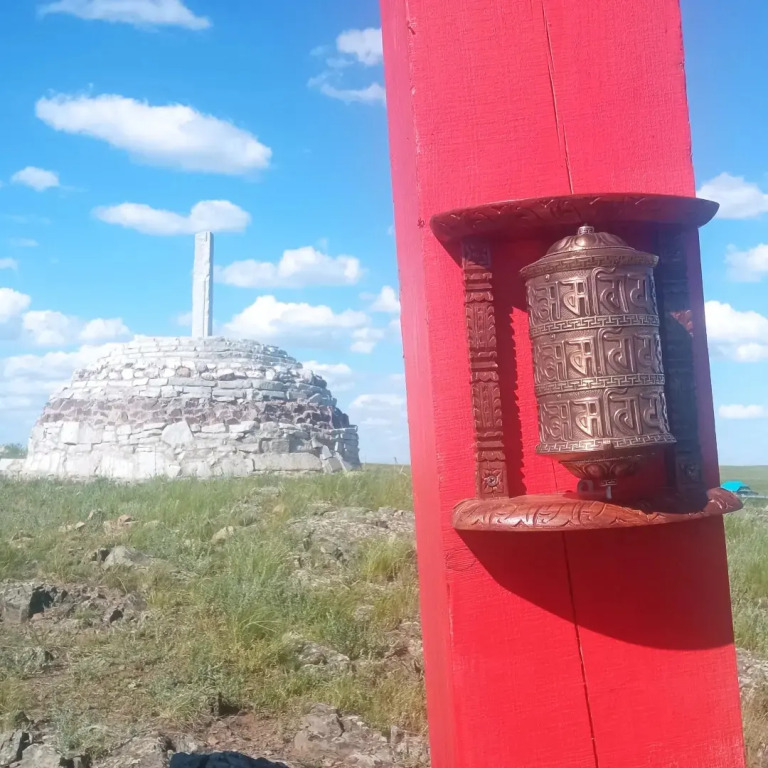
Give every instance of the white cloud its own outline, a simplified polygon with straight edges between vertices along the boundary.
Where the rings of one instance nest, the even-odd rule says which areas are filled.
[[[13,247],[27,248],[38,247],[39,243],[35,240],[30,238],[11,238],[8,243]]]
[[[4,393],[2,383],[0,381],[0,412],[12,412],[17,415],[20,411],[27,411],[33,409],[36,401],[31,397],[25,396],[9,396]]]
[[[0,340],[17,339],[20,333],[22,326],[22,317],[24,312],[31,303],[31,298],[27,295],[9,288],[0,287]]]
[[[177,26],[197,30],[210,27],[210,21],[204,17],[197,16],[180,0],[59,0],[42,6],[38,12],[42,15],[61,13],[68,14],[87,20],[97,20],[116,23],[126,23],[138,26]]]
[[[353,88],[345,84],[344,70],[354,63],[368,67],[380,64],[382,60],[382,40],[380,27],[348,30],[337,36],[336,49],[339,55],[326,60],[327,70],[308,80],[308,87],[316,89],[326,96],[347,103],[386,104],[386,95],[384,87],[379,82],[373,82],[363,87]],[[325,52],[326,48],[317,48],[313,53]]]
[[[18,269],[18,265],[17,261],[11,258],[0,258],[0,269],[7,269],[16,270]]]
[[[75,370],[87,366],[116,345],[110,344],[103,345],[86,345],[77,350],[69,352],[56,351],[38,355],[28,354],[12,356],[0,361],[0,410],[13,411],[19,430],[23,422],[31,422],[42,409],[45,401],[50,395],[65,385]],[[4,426],[8,428],[8,421],[4,419]],[[32,425],[24,423],[27,428]]]
[[[726,262],[728,266],[728,275],[730,279],[739,282],[759,282],[764,275],[768,274],[768,244],[760,244],[746,251],[740,251],[733,246],[729,246],[726,256]]]
[[[108,319],[99,318],[86,322],[79,334],[79,339],[84,342],[89,343],[106,341],[121,338],[126,338],[130,335],[130,331],[120,318],[112,318]]]
[[[60,186],[59,177],[55,172],[32,166],[28,166],[13,174],[11,178],[11,182],[24,185],[32,188],[39,192],[52,188]]]
[[[333,393],[349,390],[353,385],[353,372],[349,365],[342,363],[328,364],[315,361],[308,361],[303,363],[304,368],[322,377],[327,383]]]
[[[732,405],[723,405],[719,407],[718,412],[719,416],[724,419],[743,420],[768,418],[768,408],[758,405],[748,405],[734,404]]]
[[[715,355],[738,362],[755,362],[768,360],[768,318],[754,311],[742,311],[734,309],[730,304],[709,300],[705,305],[707,332],[710,347]]]
[[[237,337],[252,338],[265,343],[321,347],[337,346],[350,338],[353,332],[368,325],[370,321],[365,313],[348,309],[338,313],[324,305],[312,305],[305,303],[282,303],[271,295],[257,297],[255,302],[234,317],[224,326],[225,333]]]
[[[52,310],[28,311],[23,315],[21,324],[23,336],[36,346],[64,346],[80,342],[99,342],[130,337],[130,331],[120,318],[103,319],[99,318],[87,321]]]
[[[368,411],[385,411],[394,408],[402,408],[405,404],[405,397],[398,394],[389,394],[362,394],[357,396],[350,405],[351,408]]]
[[[359,259],[344,255],[332,257],[310,246],[297,249],[284,251],[280,261],[276,263],[251,260],[238,261],[226,266],[215,268],[215,277],[218,282],[239,287],[267,288],[282,287],[300,288],[310,285],[350,285],[358,282],[362,275]]]
[[[372,430],[368,434],[380,441],[384,438],[399,453],[402,460],[405,449],[404,442],[406,422],[405,395],[393,393],[367,393],[358,395],[350,404],[349,411],[352,421],[363,429],[363,439],[367,430]],[[360,444],[365,448],[364,439]]]
[[[331,74],[327,72],[309,80],[308,85],[319,90],[324,95],[348,104],[356,103],[371,104],[386,104],[386,93],[384,88],[381,84],[374,82],[363,88],[349,88],[341,87],[331,82]]]
[[[0,325],[1,325],[20,316],[27,308],[31,302],[30,296],[19,292],[9,288],[0,287]]]
[[[336,46],[339,53],[351,55],[359,62],[367,66],[371,66],[381,63],[383,56],[383,49],[381,28],[368,28],[364,29],[354,29],[343,32],[337,37]]]
[[[137,203],[125,203],[113,206],[95,208],[92,215],[105,222],[136,230],[145,234],[167,236],[171,235],[192,234],[201,231],[226,232],[242,232],[251,221],[251,215],[238,206],[226,200],[209,200],[196,203],[187,216]]]
[[[85,345],[76,350],[67,352],[59,351],[54,351],[41,354],[24,354],[9,357],[0,362],[0,373],[4,380],[17,379],[41,380],[46,382],[62,380],[66,380],[74,370],[84,367],[90,364],[116,345],[110,344],[102,345]]]
[[[46,399],[68,382],[74,370],[87,366],[116,345],[105,344],[101,345],[85,345],[74,351],[53,351],[42,354],[23,354],[0,359],[0,411],[4,412],[4,417],[0,421],[4,440],[21,441],[42,409]]]
[[[392,287],[385,285],[374,299],[370,307],[371,311],[395,314],[399,315],[401,310],[400,302],[395,291]]]
[[[350,348],[353,352],[364,354],[368,354],[372,353],[376,346],[385,336],[385,331],[381,329],[367,326],[353,330],[353,342]]]
[[[128,152],[137,159],[151,164],[187,170],[235,175],[246,174],[268,167],[273,152],[249,132],[223,120],[199,112],[188,106],[178,104],[155,106],[119,95],[83,96],[58,95],[41,99],[36,103],[36,116],[56,130],[97,138]]]
[[[768,211],[768,194],[764,193],[756,184],[747,181],[742,177],[736,177],[726,173],[722,173],[716,177],[704,183],[697,192],[698,197],[713,200],[721,204],[717,214],[718,218],[733,219],[743,219],[756,217]]]
[[[57,311],[49,310],[27,312],[23,318],[23,330],[35,345],[42,346],[49,346],[66,345],[77,335],[75,319]]]

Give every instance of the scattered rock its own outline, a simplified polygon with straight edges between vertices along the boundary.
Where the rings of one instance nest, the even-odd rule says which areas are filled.
[[[305,671],[314,672],[322,671],[331,674],[339,674],[348,671],[351,667],[351,661],[347,656],[325,646],[309,641],[303,641],[299,646],[297,657]]]
[[[121,747],[113,752],[108,756],[95,762],[93,768],[167,768],[169,753],[173,748],[169,740],[162,736],[140,736],[132,739]]]
[[[768,686],[768,660],[759,657],[749,651],[742,649],[737,649],[737,654],[738,676],[740,688],[743,696],[750,697],[760,690]]]
[[[80,585],[56,586],[34,583],[8,582],[0,585],[0,618],[11,623],[53,623],[64,629],[78,629],[103,623],[108,625],[118,621],[141,620],[146,614],[146,601],[138,594],[124,594],[120,591]],[[48,665],[52,659],[45,649],[30,645],[14,655],[11,662],[34,671],[38,671]]]
[[[315,502],[310,506],[310,516],[292,521],[290,525],[303,539],[305,554],[302,554],[300,567],[295,576],[300,582],[315,585],[327,584],[340,577],[346,564],[353,559],[360,546],[374,539],[403,536],[413,537],[414,520],[411,512],[383,508],[373,511],[358,507],[335,508],[324,502]]]
[[[23,751],[21,760],[16,765],[20,768],[72,768],[73,764],[73,760],[68,760],[62,757],[52,746],[45,744],[32,744]]]
[[[410,765],[429,766],[429,749],[426,740],[420,736],[409,733],[396,726],[392,726],[390,730],[389,745],[395,758]]]
[[[173,752],[193,754],[201,752],[201,746],[190,736],[186,735],[182,735],[172,739]]]
[[[57,587],[32,583],[23,583],[13,582],[11,583],[0,584],[0,617],[5,621],[16,623],[23,623],[61,601],[64,595]]]
[[[103,563],[109,555],[112,549],[109,548],[99,548],[92,553],[90,559],[91,560],[99,563]]]
[[[213,535],[211,541],[214,544],[219,544],[224,542],[231,538],[235,535],[237,529],[232,525],[222,528]]]
[[[22,648],[17,651],[4,651],[0,650],[0,657],[5,667],[13,669],[22,675],[29,676],[45,671],[51,664],[54,660],[53,654],[45,648],[37,645]]]
[[[23,751],[30,744],[30,738],[28,733],[22,730],[17,730],[7,733],[0,733],[0,768],[5,768],[20,759]]]
[[[136,522],[131,515],[123,514],[115,520],[105,520],[102,524],[105,533],[112,535],[121,533],[129,529],[136,524]]]
[[[153,564],[154,559],[134,549],[121,545],[113,548],[106,557],[103,562],[102,567],[106,569],[110,569],[118,567],[133,568],[146,568]]]
[[[335,765],[334,761],[343,760],[345,765],[354,765],[369,768],[391,768],[393,764],[392,753],[386,738],[366,726],[360,719],[353,716],[342,717],[336,709],[324,704],[316,704],[303,720],[301,729],[294,738],[293,745],[296,756],[300,759],[313,764],[328,765]]]
[[[304,718],[301,729],[294,738],[293,745],[298,757],[310,759],[317,757],[319,753],[323,755],[331,751],[332,746],[343,734],[343,729],[338,710],[325,704],[316,704]]]
[[[86,522],[81,521],[71,524],[66,524],[59,527],[59,532],[65,533],[83,530],[86,526]]]

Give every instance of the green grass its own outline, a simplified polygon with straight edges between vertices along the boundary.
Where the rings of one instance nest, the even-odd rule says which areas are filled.
[[[373,467],[362,473],[284,479],[265,477],[204,481],[153,482],[131,486],[104,482],[78,483],[0,481],[0,579],[30,579],[97,584],[125,591],[140,590],[148,599],[151,617],[144,624],[100,632],[22,638],[6,627],[0,637],[0,717],[10,721],[19,711],[56,720],[63,748],[98,752],[145,722],[185,728],[224,706],[245,709],[278,719],[293,718],[310,702],[323,701],[356,713],[383,731],[393,724],[418,732],[426,727],[420,669],[386,660],[393,634],[402,623],[417,620],[417,587],[414,546],[410,536],[387,534],[360,542],[334,572],[323,572],[323,552],[303,534],[300,523],[317,515],[322,506],[411,509],[410,477],[406,469]],[[736,645],[768,659],[768,502],[754,499],[726,522]],[[106,572],[88,558],[90,551],[123,543],[158,559],[148,571]],[[353,668],[337,674],[319,674],[303,669],[296,649],[297,637],[332,648],[352,659]],[[768,688],[744,703],[745,732],[752,766],[768,737]],[[723,467],[723,479],[742,479],[759,492],[768,493],[768,467]],[[125,530],[105,531],[102,522],[128,514],[137,522]],[[212,534],[232,524],[239,532],[221,545],[211,543]],[[85,520],[92,511],[92,519],[82,531],[61,532],[61,526]],[[301,569],[321,576],[313,583],[296,577]]]
[[[147,595],[151,618],[139,627],[41,638],[54,644],[55,669],[47,671],[23,668],[35,659],[4,665],[0,673],[0,715],[11,720],[20,709],[37,716],[66,711],[67,739],[74,744],[101,734],[108,726],[116,735],[125,724],[150,720],[177,727],[190,726],[221,706],[249,710],[276,717],[292,717],[308,703],[320,700],[357,713],[382,730],[394,724],[418,732],[424,723],[422,679],[418,670],[384,663],[390,634],[401,621],[417,618],[417,596],[414,547],[410,536],[385,535],[362,543],[330,582],[307,583],[296,578],[297,556],[315,557],[294,522],[315,514],[318,502],[374,509],[384,506],[411,509],[410,478],[406,471],[376,468],[359,473],[282,480],[271,478],[160,482],[131,486],[106,483],[0,482],[0,579],[38,579],[69,583],[92,583]],[[355,668],[338,675],[303,670],[296,651],[297,636],[333,649],[351,658]],[[104,571],[87,557],[91,551],[120,543],[158,559],[148,571]],[[128,514],[137,522],[132,527],[107,533],[101,523]],[[212,545],[211,535],[228,525],[243,526],[231,540]],[[92,520],[80,531],[61,532],[61,526],[84,520],[93,511]],[[363,604],[371,609],[362,616],[357,609]],[[92,702],[99,702],[97,718]]]

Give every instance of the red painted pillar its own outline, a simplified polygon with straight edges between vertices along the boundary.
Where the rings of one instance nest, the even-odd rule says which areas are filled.
[[[517,198],[590,193],[694,194],[678,0],[382,0],[383,33],[421,589],[428,705],[435,768],[740,768],[744,763],[723,528],[720,518],[655,527],[569,533],[458,533],[450,523],[453,505],[475,495],[474,436],[462,269],[430,231],[430,217],[446,210]],[[529,343],[522,332],[525,314],[516,296],[519,267],[533,258],[522,247],[495,277],[499,350],[517,346],[515,366],[500,365],[501,394],[520,411],[519,430],[506,436],[520,443],[507,459],[516,493],[543,493],[561,481],[550,459],[533,456],[536,422]],[[694,234],[683,240],[692,305],[702,463],[710,488],[718,481],[697,240]]]

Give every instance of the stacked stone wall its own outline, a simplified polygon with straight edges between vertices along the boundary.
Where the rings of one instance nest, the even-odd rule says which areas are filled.
[[[226,339],[144,338],[119,346],[89,367],[76,372],[71,382],[50,399],[32,432],[23,473],[77,477],[101,476],[132,480],[162,475],[167,477],[232,475],[239,476],[266,471],[335,471],[359,467],[357,430],[339,409],[325,382],[277,347]]]

